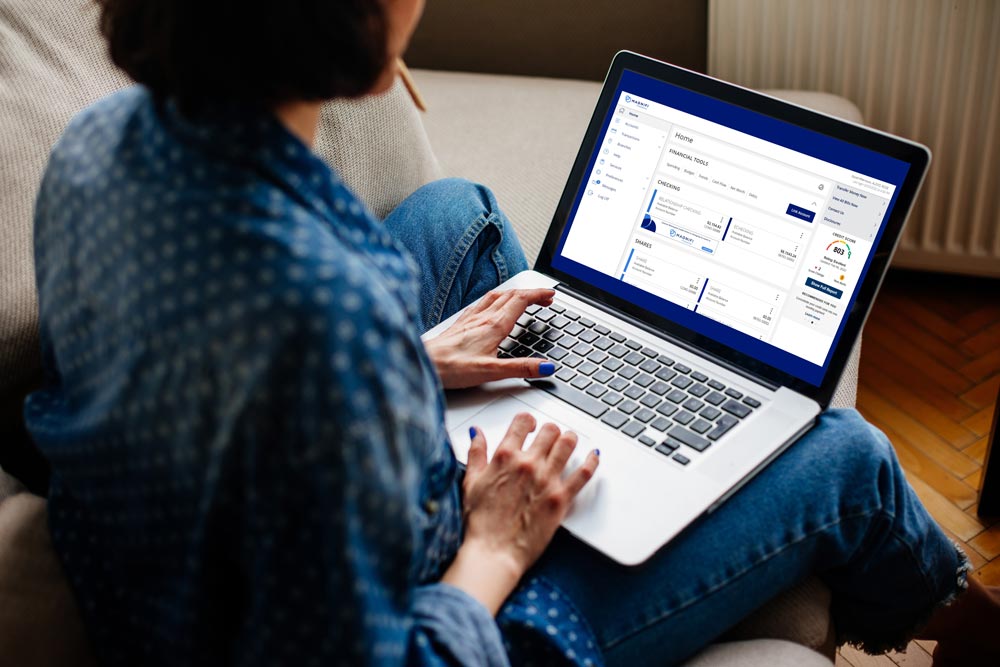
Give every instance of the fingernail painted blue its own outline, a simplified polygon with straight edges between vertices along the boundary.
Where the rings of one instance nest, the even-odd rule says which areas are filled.
[[[600,451],[599,449],[595,449],[594,451],[595,455],[600,456]]]
[[[469,430],[470,440],[475,438],[476,436],[476,428],[471,426]]]
[[[549,376],[555,373],[555,364],[551,362],[544,362],[539,365],[539,374],[542,376]]]

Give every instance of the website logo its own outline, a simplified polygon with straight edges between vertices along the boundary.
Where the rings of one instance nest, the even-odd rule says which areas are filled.
[[[643,109],[649,109],[649,104],[638,99],[634,98],[627,94],[625,96],[625,102],[628,104],[633,104]]]

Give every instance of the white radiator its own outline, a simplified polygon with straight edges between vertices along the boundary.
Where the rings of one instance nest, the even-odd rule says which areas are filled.
[[[709,0],[709,74],[749,87],[806,89],[830,92],[850,99],[862,110],[867,125],[925,143],[934,152],[931,167],[893,265],[1000,277],[1000,0]]]

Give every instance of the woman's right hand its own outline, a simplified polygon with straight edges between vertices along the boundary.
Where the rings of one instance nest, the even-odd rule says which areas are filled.
[[[489,462],[485,436],[473,428],[464,486],[463,508],[465,523],[465,539],[454,562],[442,580],[465,590],[482,602],[494,613],[522,576],[546,548],[574,499],[595,473],[598,463],[598,451],[591,451],[581,465],[563,479],[562,473],[577,444],[577,436],[571,432],[562,433],[553,423],[542,426],[529,449],[523,450],[525,437],[536,429],[536,420],[530,414],[518,414]]]

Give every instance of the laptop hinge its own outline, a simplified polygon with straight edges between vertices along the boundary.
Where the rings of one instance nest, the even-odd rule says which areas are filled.
[[[771,380],[757,375],[707,351],[698,348],[683,340],[656,328],[637,318],[603,303],[565,283],[558,283],[554,288],[586,303],[616,318],[621,319],[636,327],[641,329],[654,336],[686,350],[726,369],[772,390],[777,390],[780,385],[776,384]]]

